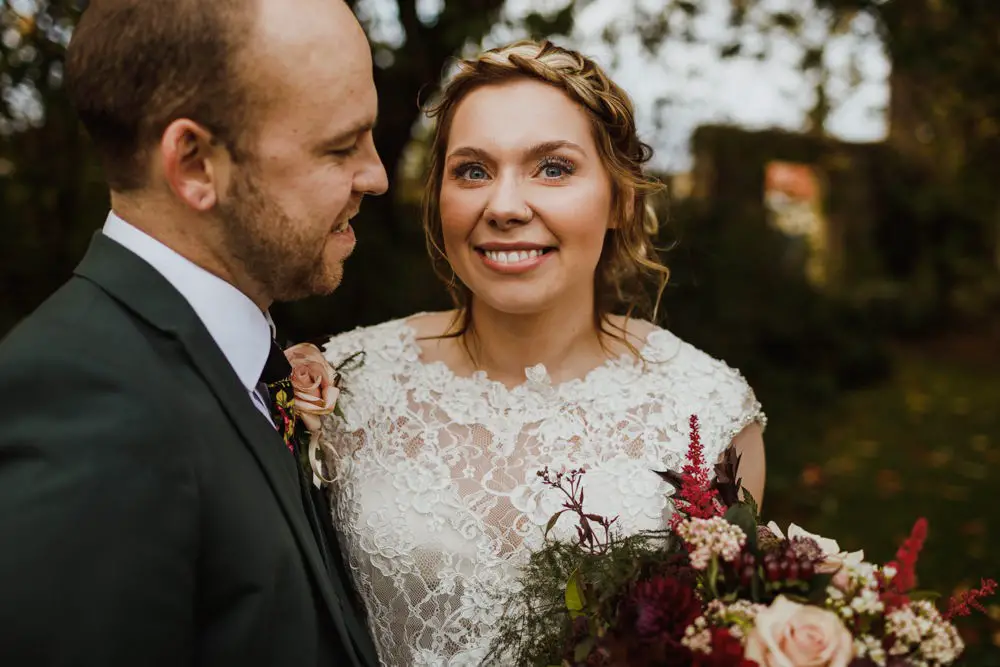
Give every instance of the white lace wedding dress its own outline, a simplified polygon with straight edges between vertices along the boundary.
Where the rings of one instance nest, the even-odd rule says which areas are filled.
[[[518,568],[542,542],[545,523],[562,505],[559,493],[543,486],[536,472],[543,468],[585,468],[586,508],[618,520],[617,527],[628,532],[665,527],[670,514],[670,487],[651,471],[682,468],[689,440],[689,416],[697,414],[707,461],[715,461],[742,427],[765,418],[752,391],[740,374],[661,329],[654,329],[642,350],[645,363],[626,357],[607,362],[581,379],[553,386],[542,366],[527,369],[527,382],[511,389],[484,376],[458,377],[444,363],[422,363],[415,331],[403,319],[357,330],[330,339],[324,354],[335,366],[357,351],[365,351],[363,365],[344,374],[346,392],[339,401],[345,419],[329,418],[324,422],[324,439],[334,480],[331,497],[346,559],[365,604],[382,666],[470,667],[480,663],[488,651],[505,599],[517,584]],[[574,522],[568,518],[556,525],[556,536],[572,537]]]

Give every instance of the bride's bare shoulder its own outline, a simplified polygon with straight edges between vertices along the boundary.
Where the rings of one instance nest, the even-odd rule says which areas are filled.
[[[407,326],[412,329],[418,339],[440,337],[456,330],[460,315],[457,310],[420,313],[406,319]]]
[[[454,363],[456,353],[455,338],[449,335],[457,332],[461,323],[460,314],[457,310],[417,314],[407,319],[406,324],[413,332],[415,341],[421,351],[421,361],[426,362],[432,362],[441,361],[447,364]]]
[[[609,317],[610,331],[614,336],[613,346],[615,355],[643,349],[651,333],[660,330],[658,326],[646,320],[634,318],[627,318],[623,316],[615,315]]]

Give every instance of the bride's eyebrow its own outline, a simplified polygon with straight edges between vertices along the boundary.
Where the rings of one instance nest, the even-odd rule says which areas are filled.
[[[458,157],[462,157],[469,158],[486,162],[492,162],[495,160],[487,151],[477,148],[469,146],[462,146],[450,152],[447,157],[450,159]]]
[[[554,140],[534,144],[522,152],[526,159],[536,159],[542,156],[561,150],[569,150],[578,153],[582,156],[587,156],[586,151],[579,145],[569,140]],[[471,158],[485,162],[494,162],[495,160],[488,152],[482,149],[470,146],[460,146],[448,154],[448,159],[459,157]]]
[[[587,153],[581,146],[571,141],[565,140],[556,140],[552,141],[542,142],[530,147],[525,152],[526,157],[534,159],[561,150],[568,150],[576,152],[585,157]]]

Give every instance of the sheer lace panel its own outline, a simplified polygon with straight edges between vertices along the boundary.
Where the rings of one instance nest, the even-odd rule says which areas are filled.
[[[325,420],[323,447],[335,478],[331,498],[347,561],[364,600],[382,665],[393,667],[413,665],[463,667],[479,664],[486,655],[505,600],[516,586],[519,568],[542,542],[544,526],[561,505],[560,494],[543,486],[536,473],[543,468],[585,468],[584,485],[588,510],[618,518],[618,527],[627,532],[665,527],[671,511],[669,487],[653,470],[681,469],[688,446],[688,417],[697,413],[707,460],[715,460],[745,425],[766,420],[750,388],[738,373],[659,328],[648,335],[642,362],[626,357],[607,362],[581,379],[553,386],[542,366],[526,369],[526,383],[510,389],[480,374],[458,378],[442,363],[422,363],[414,331],[400,320],[336,336],[324,347],[327,358],[334,364],[363,349],[365,364],[345,375],[346,392],[339,402],[345,417]],[[555,536],[570,538],[574,531],[571,520],[556,524]]]

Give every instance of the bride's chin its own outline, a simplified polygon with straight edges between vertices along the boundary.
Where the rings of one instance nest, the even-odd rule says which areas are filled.
[[[476,306],[480,306],[480,311],[490,312],[498,316],[532,316],[543,312],[549,309],[549,304],[538,299],[536,295],[526,294],[520,295],[502,294],[489,294],[485,290],[477,294],[473,292],[473,310],[476,311]]]

